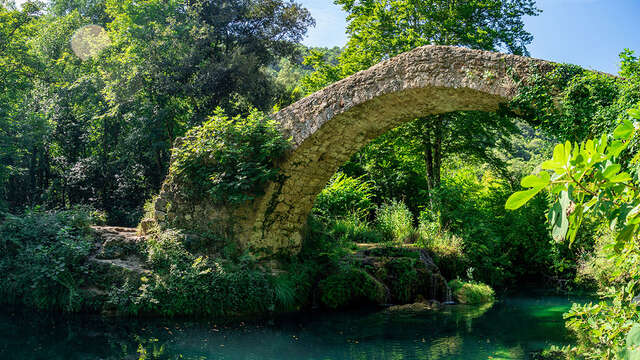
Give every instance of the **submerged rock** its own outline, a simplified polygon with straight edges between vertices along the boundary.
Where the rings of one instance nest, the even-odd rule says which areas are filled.
[[[394,305],[387,308],[386,311],[395,312],[416,312],[423,311],[436,310],[441,307],[441,303],[436,300],[432,300],[428,301],[422,301],[408,304],[398,305]]]

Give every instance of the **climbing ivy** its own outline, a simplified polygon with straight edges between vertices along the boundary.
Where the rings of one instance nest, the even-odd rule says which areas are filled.
[[[524,119],[532,125],[540,127],[546,134],[562,140],[579,141],[612,130],[620,119],[624,117],[626,109],[630,108],[640,100],[640,93],[637,83],[629,79],[616,77],[611,75],[587,70],[575,65],[559,64],[551,71],[544,74],[538,73],[533,75],[525,81],[519,81],[520,85],[518,93],[510,103],[510,109],[520,117]]]
[[[184,184],[183,188],[187,197],[200,199],[203,194],[207,194],[214,203],[227,203],[236,204],[251,200],[262,194],[267,183],[276,179],[279,173],[276,163],[290,147],[289,143],[278,130],[274,121],[261,112],[253,111],[246,117],[237,116],[232,118],[226,116],[222,109],[218,108],[210,119],[202,125],[191,130],[187,133],[182,144],[175,149],[170,174],[179,182]]]

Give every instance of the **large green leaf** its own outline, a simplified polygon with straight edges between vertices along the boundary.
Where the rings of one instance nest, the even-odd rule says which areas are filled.
[[[624,150],[626,149],[628,143],[625,143],[621,141],[613,141],[610,146],[608,153],[613,156],[616,157]]]
[[[568,160],[565,151],[565,147],[562,143],[555,146],[553,153],[553,156],[551,160],[546,161],[542,164],[542,168],[546,170],[555,170],[561,168],[565,166]]]
[[[557,241],[563,241],[566,237],[569,226],[569,223],[567,215],[567,210],[571,202],[569,196],[568,191],[562,191],[559,196],[558,201],[555,202],[550,211],[549,219],[552,226],[552,237]]]
[[[626,340],[626,349],[620,354],[620,358],[627,360],[640,360],[640,324],[635,324],[631,329],[628,334]]]
[[[521,207],[525,204],[545,187],[538,187],[529,190],[523,191],[519,191],[511,195],[507,200],[505,206],[506,210],[515,210]]]
[[[633,179],[632,178],[629,173],[624,172],[619,174],[618,174],[608,179],[610,182],[615,183],[631,181]]]
[[[630,138],[633,133],[635,129],[633,123],[629,120],[623,120],[616,128],[614,131],[613,135],[615,139],[620,139],[627,140]]]
[[[602,176],[607,179],[611,178],[621,170],[621,165],[617,164],[612,164],[608,166],[607,167],[602,173]]]
[[[531,175],[527,176],[521,180],[521,185],[524,187],[538,188],[539,187],[545,187],[550,184],[550,174],[544,171],[537,175]]]

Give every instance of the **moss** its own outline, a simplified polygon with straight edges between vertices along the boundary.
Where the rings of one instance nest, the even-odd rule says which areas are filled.
[[[385,289],[383,285],[364,270],[353,267],[349,267],[338,270],[319,283],[319,287],[321,294],[321,300],[324,305],[333,309],[345,307],[350,305],[366,303],[375,304],[381,304],[385,302]]]
[[[385,266],[387,270],[388,274],[387,282],[391,284],[390,287],[392,298],[401,303],[405,303],[412,302],[415,297],[425,286],[425,282],[426,278],[423,273],[418,271],[417,263],[419,260],[404,257],[390,260]]]
[[[462,304],[478,304],[489,303],[495,300],[495,294],[493,289],[489,286],[485,284],[477,282],[466,282],[459,280],[452,280],[449,285],[456,300]]]

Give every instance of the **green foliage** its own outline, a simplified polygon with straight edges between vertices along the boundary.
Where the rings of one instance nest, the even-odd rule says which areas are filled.
[[[340,239],[340,241],[358,243],[378,243],[384,241],[384,235],[376,229],[371,227],[369,223],[365,220],[361,220],[357,215],[351,215],[344,218],[339,218],[332,223],[329,230],[331,235]]]
[[[215,115],[203,125],[190,130],[182,144],[174,150],[174,159],[170,171],[177,181],[185,185],[189,190],[188,196],[196,198],[206,193],[214,203],[242,203],[262,194],[264,186],[277,178],[279,170],[276,166],[277,160],[283,156],[289,145],[277,128],[275,122],[255,110],[245,118],[238,116],[229,119],[219,107]]]
[[[36,209],[28,211],[22,216],[7,215],[0,226],[0,271],[3,275],[0,279],[0,297],[3,303],[28,305],[40,309],[53,310],[80,311],[83,306],[83,299],[80,292],[88,274],[87,258],[94,244],[93,234],[89,226],[92,221],[90,211],[80,208],[64,211],[46,212]]]
[[[374,204],[372,200],[372,185],[360,179],[349,177],[339,172],[332,178],[324,189],[318,195],[314,204],[313,213],[317,216],[324,218],[336,218],[345,217],[351,214],[356,214],[362,218],[366,218],[374,208]]]
[[[625,50],[621,55],[622,71],[630,78],[618,78],[605,74],[588,71],[574,65],[559,65],[552,71],[544,75],[538,74],[531,77],[521,84],[518,94],[511,102],[511,109],[528,122],[537,126],[548,134],[557,138],[573,142],[596,137],[600,134],[612,131],[618,122],[626,116],[626,110],[640,101],[640,89],[637,82],[631,75],[635,68],[633,53]]]
[[[597,236],[593,250],[579,260],[579,264],[577,276],[577,281],[591,287],[595,287],[602,292],[613,286],[621,286],[625,284],[630,280],[627,275],[631,269],[624,269],[620,272],[616,270],[621,266],[628,266],[633,264],[622,263],[618,263],[615,258],[615,251],[613,251],[613,246],[615,242],[615,232],[605,226],[601,226],[600,230],[596,232]],[[620,273],[619,277],[610,277],[615,273]]]
[[[423,264],[419,258],[411,257],[398,257],[392,259],[384,265],[386,270],[392,299],[400,303],[409,303],[414,301],[421,291],[434,285],[435,283],[430,281],[433,274],[423,270]],[[436,291],[434,288],[432,291]]]
[[[142,277],[139,284],[125,283],[122,288],[112,290],[111,302],[123,313],[146,313],[161,314],[170,316],[181,315],[234,316],[259,314],[275,310],[279,300],[287,302],[291,301],[286,285],[273,279],[271,275],[253,268],[250,263],[233,266],[225,263],[223,259],[212,259],[190,253],[184,246],[184,236],[174,231],[160,232],[147,240],[147,262],[150,266],[150,272]]]
[[[430,253],[435,263],[438,267],[442,275],[446,278],[454,278],[462,275],[469,266],[469,260],[465,252],[464,245],[464,240],[460,237],[442,228],[439,216],[435,216],[431,211],[427,210],[420,213],[418,230],[419,234],[418,246],[427,249]]]
[[[333,309],[344,307],[351,305],[361,305],[364,303],[378,304],[383,302],[385,293],[383,285],[363,270],[353,267],[341,267],[335,272],[331,274],[320,282],[318,286],[321,293],[321,300],[324,305]]]
[[[269,111],[293,90],[281,83],[268,68],[286,58],[299,64],[300,42],[313,20],[307,10],[298,4],[282,0],[265,2],[256,0],[227,2],[170,0],[129,1],[111,0],[54,0],[49,2],[26,2],[20,11],[5,1],[0,6],[0,109],[0,209],[19,213],[23,208],[39,204],[49,208],[64,208],[77,204],[87,204],[106,211],[108,223],[132,226],[140,221],[142,204],[158,191],[167,173],[173,142],[189,129],[204,122],[219,105],[230,114],[248,115],[253,107]],[[97,55],[83,61],[74,54],[70,41],[75,31],[90,23],[105,27],[111,45]]]
[[[495,295],[493,289],[486,284],[474,282],[466,282],[459,280],[452,280],[449,284],[454,297],[460,304],[481,304],[491,302],[495,300]]]
[[[392,202],[386,203],[379,207],[376,213],[376,217],[377,227],[384,236],[387,241],[404,242],[410,239],[410,237],[414,234],[413,215],[405,204],[399,201],[393,200]]]
[[[621,62],[620,76],[636,80],[640,77],[640,60],[631,49],[626,49],[620,54]]]
[[[636,185],[638,178],[626,170],[636,169],[640,157],[637,152],[634,157],[627,156],[627,152],[634,142],[638,130],[636,124],[640,117],[640,110],[630,109],[627,118],[622,119],[614,129],[611,136],[604,134],[595,141],[590,139],[579,143],[566,142],[555,147],[553,157],[542,164],[541,174],[524,178],[521,186],[532,189],[514,193],[507,202],[507,207],[516,208],[523,205],[523,195],[547,189],[553,200],[548,217],[555,238],[573,243],[584,220],[588,215],[597,216],[607,221],[611,229],[616,231],[612,244],[603,248],[616,260],[608,275],[611,285],[600,293],[611,301],[597,304],[576,305],[564,316],[568,319],[567,325],[574,333],[578,340],[576,346],[565,349],[568,353],[585,358],[612,359],[625,350],[627,334],[632,327],[639,322],[634,299],[638,292],[639,269],[639,256],[637,241],[640,219],[637,211],[640,207],[640,194]]]
[[[477,269],[478,279],[495,287],[509,286],[518,280],[540,281],[540,273],[549,275],[552,247],[547,228],[544,223],[544,217],[547,206],[546,199],[542,197],[536,197],[528,207],[521,209],[518,214],[504,210],[504,203],[511,191],[510,187],[485,167],[476,167],[462,164],[458,161],[452,161],[442,184],[437,193],[440,225],[451,234],[462,239],[464,252],[468,261],[455,267],[456,273],[448,274],[450,278],[464,275],[460,271],[471,265]]]
[[[576,345],[565,348],[566,353],[586,359],[618,359],[617,355],[625,350],[627,334],[638,321],[636,306],[623,303],[622,298],[617,298],[610,303],[602,302],[595,304],[591,303],[584,305],[574,304],[571,310],[564,315],[567,320],[567,328],[571,330],[576,337]]]

